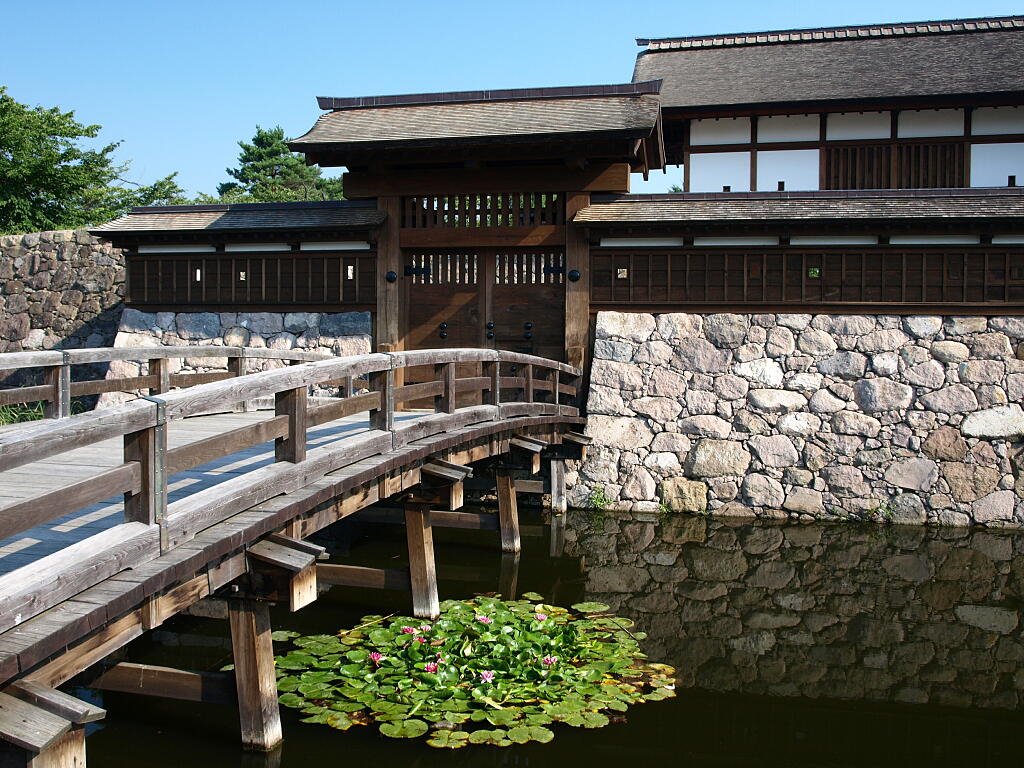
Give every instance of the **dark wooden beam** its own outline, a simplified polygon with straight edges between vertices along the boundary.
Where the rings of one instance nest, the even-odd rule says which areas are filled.
[[[583,169],[553,166],[511,168],[457,169],[429,171],[399,171],[386,175],[374,173],[349,172],[344,175],[345,195],[351,199],[379,197],[394,195],[440,194],[463,194],[492,191],[540,191],[628,192],[630,168],[628,163],[618,163],[591,165]]]

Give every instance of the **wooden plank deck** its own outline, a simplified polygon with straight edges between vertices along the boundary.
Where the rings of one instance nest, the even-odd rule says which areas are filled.
[[[116,438],[61,454],[51,459],[31,463],[5,473],[0,488],[0,515],[5,507],[88,478],[123,463],[123,440]],[[0,576],[124,521],[124,501],[117,496],[0,541]],[[270,442],[252,447],[174,475],[169,479],[168,496],[171,502],[257,468],[274,463],[274,443]],[[168,447],[172,449],[223,433],[228,430],[273,418],[274,411],[263,410],[245,413],[229,413],[201,416],[171,421],[168,430]],[[309,429],[308,448],[327,445],[368,430],[369,422],[365,414],[359,414]],[[425,412],[396,413],[396,422],[406,426]]]

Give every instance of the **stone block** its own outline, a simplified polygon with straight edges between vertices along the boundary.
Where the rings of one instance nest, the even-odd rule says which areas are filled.
[[[661,482],[659,492],[661,500],[670,510],[677,512],[701,512],[706,511],[708,487],[706,483],[684,478],[669,478]]]
[[[701,478],[744,474],[751,461],[751,456],[741,442],[705,438],[696,442],[688,453],[683,469],[689,476]]]

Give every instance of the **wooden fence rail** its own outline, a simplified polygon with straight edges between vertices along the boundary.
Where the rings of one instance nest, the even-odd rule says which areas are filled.
[[[450,349],[374,354],[318,360],[210,382],[187,389],[147,395],[125,405],[9,427],[0,432],[0,484],[6,471],[119,436],[124,440],[123,463],[99,475],[0,508],[0,538],[10,536],[123,493],[125,501],[125,523],[80,542],[0,578],[0,633],[52,607],[72,593],[86,589],[113,574],[185,544],[205,529],[276,496],[301,489],[331,473],[372,457],[391,454],[409,443],[476,424],[528,416],[578,416],[574,402],[581,373],[568,365],[524,354],[479,349]],[[235,405],[270,395],[275,399],[275,416],[182,447],[168,449],[167,430],[172,421],[213,411],[231,410]],[[169,503],[168,482],[172,475],[271,440],[275,442],[275,462],[236,476]],[[369,429],[342,440],[308,448],[308,428],[358,413],[368,413]],[[370,391],[318,405],[310,405],[309,388],[343,383],[348,394],[353,380],[366,378]],[[414,366],[433,366],[434,381],[396,386],[396,370]],[[434,400],[434,410],[396,425],[395,414],[402,402]],[[0,371],[39,363],[39,357],[26,361],[26,353],[13,353],[14,363],[0,354]],[[478,404],[457,407],[456,393],[478,392]],[[191,355],[196,348],[163,348],[168,357],[184,349]],[[502,376],[502,367],[515,365],[518,375]],[[103,359],[103,350],[86,350],[93,358]],[[485,374],[458,375],[479,366]],[[214,348],[221,357],[234,348]],[[59,356],[64,366],[65,353],[30,353]],[[141,350],[106,350],[117,355]]]
[[[65,418],[71,414],[71,398],[113,392],[127,392],[145,390],[151,395],[166,393],[175,387],[189,387],[246,374],[246,360],[274,360],[292,363],[330,359],[329,355],[311,351],[217,346],[156,346],[141,348],[101,348],[55,351],[20,352],[0,354],[0,375],[21,370],[41,370],[44,384],[0,389],[0,406],[42,401],[46,418]],[[147,364],[146,373],[131,377],[73,380],[72,366],[103,364],[115,361],[132,361]],[[171,373],[169,361],[179,358],[227,360],[226,370],[183,374]]]

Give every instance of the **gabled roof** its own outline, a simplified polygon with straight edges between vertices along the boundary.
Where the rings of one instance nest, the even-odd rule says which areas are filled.
[[[807,29],[676,38],[642,39],[636,41],[647,48],[638,55],[633,78],[637,80],[663,78],[662,101],[664,107],[694,108],[837,101],[859,101],[959,95],[1024,93],[1024,16]]]
[[[573,222],[590,225],[693,224],[728,222],[891,220],[948,219],[1014,219],[1016,224],[1024,224],[1024,188],[998,188],[1000,189],[830,192],[786,192],[594,196],[594,202],[576,214]]]
[[[320,108],[332,110],[320,117],[310,131],[288,144],[293,151],[329,150],[354,151],[400,147],[468,146],[482,144],[599,137],[648,138],[655,129],[659,115],[658,82],[639,82],[623,85],[463,92],[341,99],[320,97]]]
[[[376,209],[374,202],[326,201],[320,202],[259,203],[244,204],[138,207],[122,217],[91,229],[91,233],[101,236],[179,232],[190,232],[288,231],[366,229],[377,227],[383,222],[386,214]]]

